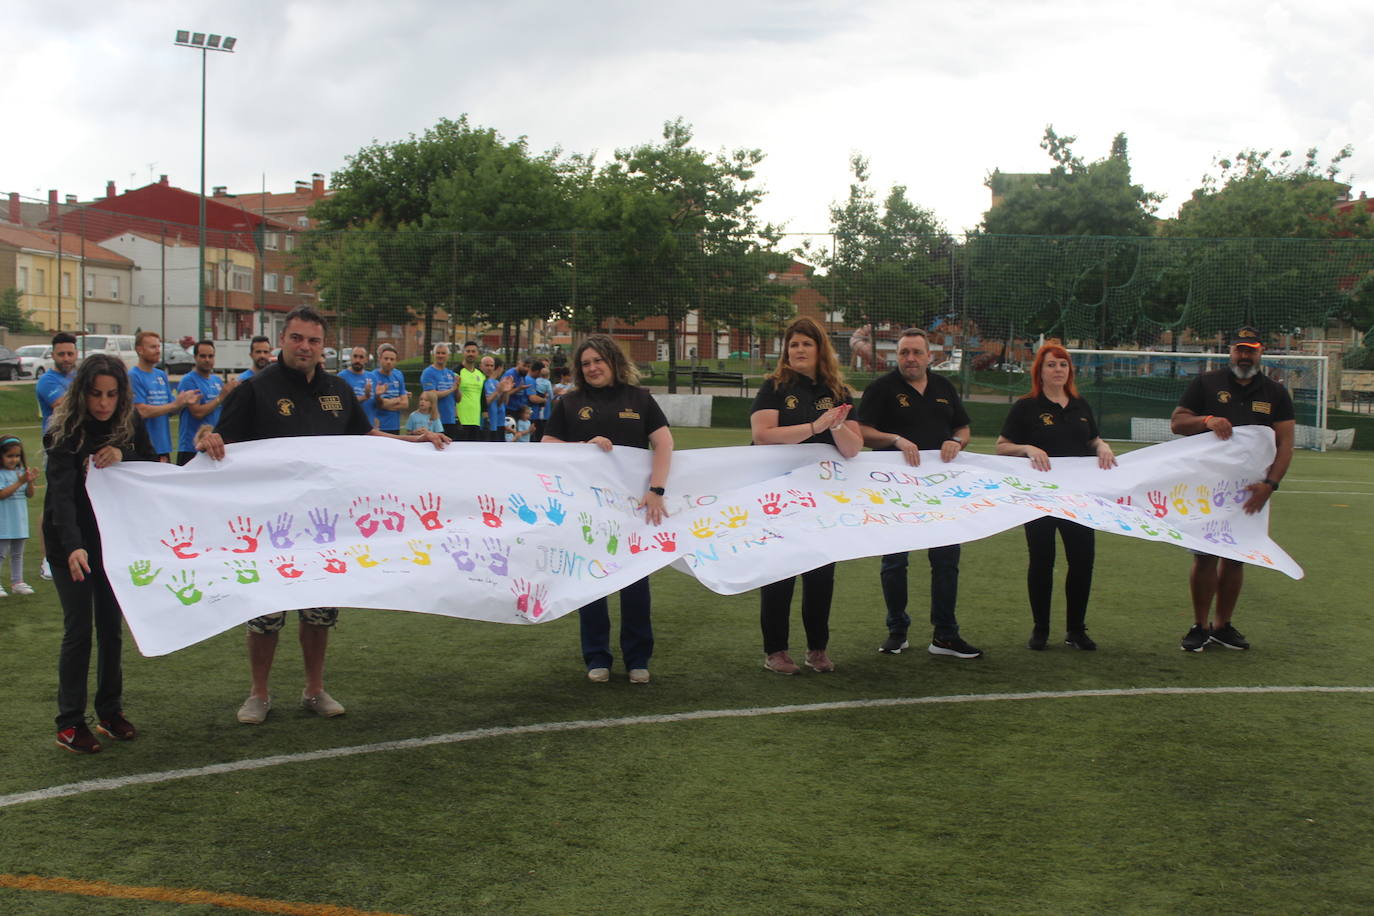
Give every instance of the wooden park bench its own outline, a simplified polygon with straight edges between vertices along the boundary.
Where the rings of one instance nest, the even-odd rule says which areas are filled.
[[[747,396],[747,383],[742,372],[709,369],[705,367],[677,366],[673,373],[673,380],[680,385],[684,384],[689,385],[693,393],[699,393],[703,387],[738,387],[741,396]]]

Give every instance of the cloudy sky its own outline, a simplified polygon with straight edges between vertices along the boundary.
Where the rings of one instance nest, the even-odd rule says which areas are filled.
[[[615,149],[658,140],[663,121],[682,115],[705,149],[762,148],[763,215],[801,233],[829,229],[828,205],[846,196],[850,153],[867,154],[880,194],[897,182],[955,232],[977,225],[989,199],[983,180],[989,171],[1044,171],[1050,161],[1037,144],[1046,124],[1077,137],[1080,156],[1099,159],[1117,132],[1127,133],[1136,181],[1168,195],[1160,214],[1173,215],[1217,157],[1248,147],[1303,150],[1316,144],[1327,159],[1348,142],[1357,148],[1345,171],[1357,190],[1374,189],[1373,18],[1360,0],[1156,0],[1152,3],[1063,0],[795,0],[698,0],[689,4],[612,0],[510,0],[500,3],[429,0],[240,0],[236,3],[151,0],[8,4],[1,71],[7,131],[0,157],[0,190],[45,198],[48,188],[90,199],[114,179],[121,191],[168,174],[173,183],[195,190],[199,181],[200,54],[172,45],[178,27],[237,36],[236,53],[209,56],[208,186],[285,191],[314,172],[330,173],[363,144],[399,139],[460,113],[509,137],[527,136],[531,146],[610,155]]]

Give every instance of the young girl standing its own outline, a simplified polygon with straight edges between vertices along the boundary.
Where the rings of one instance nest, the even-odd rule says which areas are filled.
[[[96,753],[103,747],[86,725],[87,688],[93,629],[99,644],[94,704],[99,732],[117,740],[132,740],[138,732],[122,713],[122,612],[103,568],[100,533],[85,484],[89,467],[105,468],[124,459],[157,460],[147,434],[135,411],[127,372],[122,360],[98,352],[87,357],[78,368],[68,394],[54,410],[46,435],[48,485],[42,522],[46,550],[63,611],[64,632],[60,652],[56,744],[75,753]]]
[[[33,496],[37,471],[27,465],[22,443],[16,436],[0,436],[0,563],[7,555],[10,564],[11,590],[16,595],[34,595],[34,589],[24,582],[23,569],[25,542],[29,536],[28,499]],[[0,598],[8,594],[0,586]]]

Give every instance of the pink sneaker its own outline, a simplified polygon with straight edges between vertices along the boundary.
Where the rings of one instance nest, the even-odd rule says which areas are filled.
[[[764,661],[765,669],[784,675],[795,675],[801,670],[790,657],[786,650],[769,654]]]
[[[835,666],[825,650],[818,650],[812,651],[808,650],[805,656],[805,664],[814,670],[819,673],[829,673],[835,671]]]

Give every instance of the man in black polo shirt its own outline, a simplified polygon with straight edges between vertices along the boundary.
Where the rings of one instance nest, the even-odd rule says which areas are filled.
[[[931,357],[927,337],[923,329],[904,329],[898,342],[898,369],[873,381],[865,390],[857,412],[864,443],[874,450],[901,451],[908,465],[920,464],[920,449],[939,450],[943,461],[950,463],[969,442],[971,424],[956,389],[948,379],[928,372]],[[967,659],[980,657],[983,651],[966,643],[960,636],[955,611],[957,597],[960,544],[928,549],[931,572],[930,619],[934,633],[928,649],[929,653]],[[880,576],[887,612],[888,637],[878,651],[895,655],[908,648],[907,633],[911,618],[906,614],[908,551],[883,556]]]
[[[323,317],[304,305],[288,313],[280,341],[281,351],[278,360],[240,383],[223,406],[218,426],[198,429],[196,447],[216,460],[224,457],[226,443],[282,437],[329,435],[376,435],[416,442],[430,442],[440,449],[450,441],[446,436],[426,430],[415,435],[397,436],[374,429],[348,382],[320,369],[326,330]],[[323,671],[329,631],[337,621],[337,608],[300,608],[299,639],[303,653],[306,682],[300,705],[324,717],[342,715],[346,709],[323,689]],[[236,715],[242,724],[262,724],[270,708],[269,676],[285,614],[280,612],[253,619],[247,623],[252,690]]]
[[[1230,367],[1201,374],[1189,385],[1172,415],[1171,425],[1173,433],[1187,436],[1212,431],[1222,440],[1230,438],[1234,426],[1265,425],[1274,431],[1276,455],[1263,480],[1244,487],[1250,493],[1242,509],[1249,515],[1260,511],[1278,488],[1291,463],[1295,437],[1295,416],[1292,401],[1284,387],[1260,371],[1263,348],[1260,332],[1247,325],[1231,336]],[[1232,649],[1247,650],[1250,644],[1230,622],[1243,584],[1244,564],[1239,561],[1195,552],[1189,581],[1195,622],[1180,644],[1182,649],[1199,653],[1209,642]],[[1214,598],[1213,626],[1208,627],[1208,616]]]

